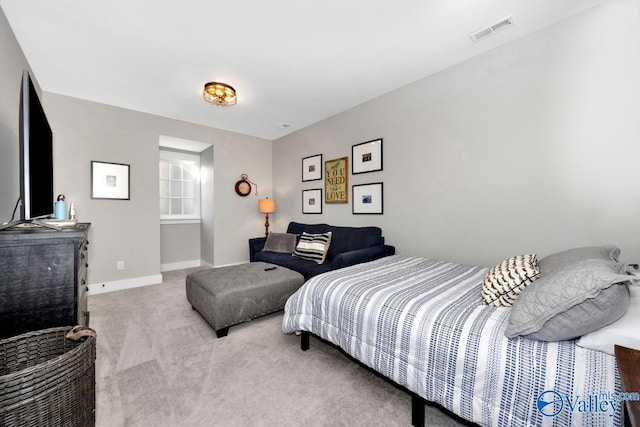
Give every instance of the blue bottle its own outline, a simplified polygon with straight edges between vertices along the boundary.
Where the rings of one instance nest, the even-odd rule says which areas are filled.
[[[66,218],[66,211],[65,196],[61,194],[57,197],[57,200],[55,204],[55,219],[60,220],[65,220]]]

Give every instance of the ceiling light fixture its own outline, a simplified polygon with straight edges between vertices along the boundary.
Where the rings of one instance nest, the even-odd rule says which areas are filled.
[[[204,85],[203,96],[205,100],[211,103],[222,106],[231,106],[235,105],[237,101],[236,92],[234,88],[224,83],[216,82],[209,82]]]

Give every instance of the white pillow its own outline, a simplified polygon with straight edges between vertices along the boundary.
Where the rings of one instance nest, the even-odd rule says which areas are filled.
[[[640,349],[640,286],[629,286],[630,296],[630,304],[626,313],[618,320],[604,327],[584,335],[577,340],[577,345],[581,347],[601,351],[614,356],[614,345],[619,345],[630,348],[636,349]]]

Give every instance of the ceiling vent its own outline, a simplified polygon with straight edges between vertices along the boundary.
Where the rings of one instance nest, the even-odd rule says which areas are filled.
[[[469,35],[471,39],[475,42],[490,36],[495,33],[504,30],[508,28],[513,24],[513,20],[511,16],[509,16],[491,25],[484,28],[478,30],[474,32]]]

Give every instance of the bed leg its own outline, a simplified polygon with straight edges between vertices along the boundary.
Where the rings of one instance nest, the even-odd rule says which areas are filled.
[[[216,331],[217,338],[222,338],[227,336],[229,329],[229,327],[225,327],[217,330]]]
[[[301,350],[303,351],[307,351],[309,348],[309,332],[303,331],[301,331]]]
[[[414,393],[411,393],[412,401],[412,426],[417,427],[425,427],[425,401],[421,397]]]

